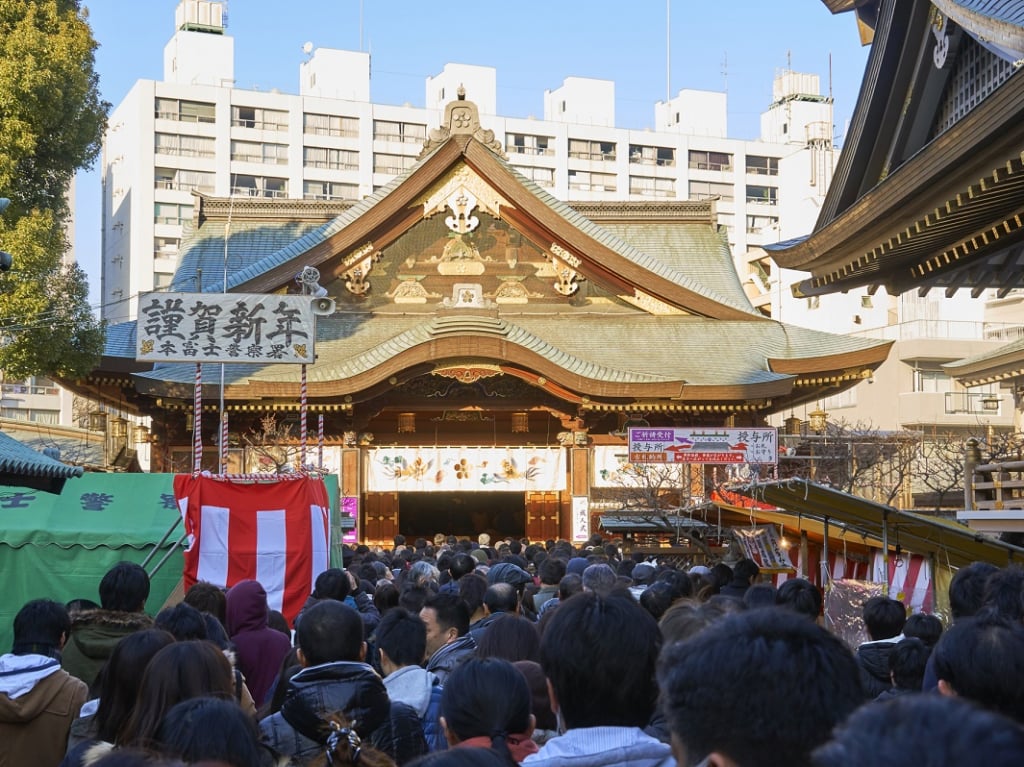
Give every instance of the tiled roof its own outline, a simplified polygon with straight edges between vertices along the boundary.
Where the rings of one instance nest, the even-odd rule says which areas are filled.
[[[182,257],[171,285],[172,292],[222,292],[224,283],[224,270],[226,259],[230,286],[236,282],[235,276],[273,257],[285,248],[328,225],[305,221],[232,221],[229,228],[224,220],[207,221],[198,230],[188,229],[183,239],[181,247]],[[197,283],[197,275],[201,269],[203,283],[201,291]],[[227,250],[225,253],[225,236],[227,232]]]
[[[61,478],[80,477],[85,472],[81,466],[71,466],[49,457],[0,432],[0,473],[7,475],[21,475],[26,477],[49,478]]]
[[[658,223],[602,223],[601,227],[628,243],[648,257],[647,264],[656,272],[677,283],[687,285],[693,289],[698,285],[703,286],[705,295],[718,297],[720,301],[742,307],[753,313],[753,309],[736,273],[728,243],[723,233],[710,226],[698,225],[681,226]],[[654,266],[652,262],[658,262],[661,266]]]
[[[467,311],[461,326],[456,317],[425,315],[336,316],[317,320],[317,363],[307,368],[309,382],[339,380],[367,372],[403,352],[443,335],[469,332],[500,336],[510,343],[527,349],[573,373],[594,380],[619,383],[650,383],[682,380],[694,385],[763,383],[790,377],[769,370],[768,358],[809,359],[877,347],[876,340],[838,335],[766,321],[753,322],[716,320],[698,317],[654,316],[643,313],[604,315],[598,313],[534,315],[484,318]],[[264,381],[297,381],[300,373],[296,365],[226,365],[227,383],[241,383],[249,379]],[[194,364],[157,365],[152,372],[139,374],[139,378],[188,384],[194,381]]]

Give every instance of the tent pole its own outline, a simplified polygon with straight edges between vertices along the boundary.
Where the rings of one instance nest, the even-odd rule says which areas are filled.
[[[170,527],[160,540],[154,547],[141,564],[140,566],[145,568],[154,557],[160,548],[164,545],[176,528],[182,521],[181,515],[178,515]]]
[[[882,518],[882,558],[884,571],[883,592],[883,596],[889,596],[889,580],[890,582],[889,567],[888,536],[887,521],[888,513],[883,511]]]
[[[819,570],[819,576],[823,592],[829,588],[829,581],[828,576],[829,572],[828,556],[829,548],[828,544],[829,540],[829,519],[826,515],[823,520],[823,543],[821,564]]]
[[[187,533],[183,533],[173,547],[169,549],[166,553],[148,574],[151,579],[155,575],[182,544],[187,537]]]

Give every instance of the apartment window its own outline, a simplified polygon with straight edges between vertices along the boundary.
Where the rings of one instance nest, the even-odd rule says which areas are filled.
[[[417,158],[411,156],[379,153],[374,153],[373,166],[373,172],[397,175],[412,166],[415,162]]]
[[[540,186],[548,188],[554,187],[555,181],[555,172],[553,168],[536,167],[526,166],[515,166],[516,171]]]
[[[734,199],[734,188],[731,184],[719,182],[697,181],[690,181],[688,186],[689,190],[689,199],[698,200],[708,199],[714,197],[718,197],[722,200],[732,202]]]
[[[155,153],[173,156],[199,157],[210,158],[215,157],[215,140],[211,137],[192,136],[164,133],[155,133]]]
[[[254,142],[231,140],[231,160],[236,161],[284,165],[288,163],[288,145],[284,144]]]
[[[193,214],[193,206],[186,204],[159,202],[155,202],[155,215],[154,220],[156,224],[163,224],[179,226],[183,225],[186,221],[190,221]]]
[[[953,380],[939,368],[923,367],[919,367],[914,370],[914,391],[926,393],[944,393],[953,391]]]
[[[550,156],[554,154],[554,137],[525,134],[508,133],[506,139],[506,151],[511,154],[517,154],[537,156]]]
[[[166,119],[187,122],[212,123],[216,122],[215,109],[215,104],[203,102],[158,97],[155,101],[155,116],[159,119]]]
[[[314,135],[322,135],[342,137],[357,137],[359,132],[359,120],[355,117],[310,113],[303,114],[304,133]]]
[[[173,281],[174,274],[170,272],[154,272],[154,290],[158,290],[162,291],[170,288]]]
[[[59,423],[59,410],[45,410],[33,408],[3,407],[0,411],[0,416],[12,420],[27,422],[32,422],[50,425],[55,425]]]
[[[733,156],[728,153],[699,150],[689,150],[688,158],[689,160],[689,167],[693,169],[719,171],[731,171],[733,163]]]
[[[303,198],[318,200],[342,200],[358,198],[358,185],[326,181],[309,180],[303,182]]]
[[[746,185],[746,201],[750,204],[755,204],[778,205],[778,188],[770,186]]]
[[[154,258],[173,258],[177,256],[180,248],[180,238],[174,237],[154,237]]]
[[[235,174],[232,189],[232,195],[259,197],[283,198],[288,196],[287,179],[283,178],[259,176],[244,174]]]
[[[600,191],[615,192],[617,187],[615,174],[605,173],[595,173],[570,169],[568,172],[568,185],[570,189],[582,191]]]
[[[614,161],[616,157],[616,144],[612,142],[595,141],[569,138],[569,158],[597,161]]]
[[[163,168],[155,168],[155,188],[160,189],[165,189],[183,191],[196,191],[210,193],[214,192],[214,173],[185,169]]]
[[[675,148],[638,145],[631,144],[629,152],[630,163],[635,164],[665,166],[676,166]]]
[[[359,165],[358,152],[349,150],[334,149],[323,147],[304,147],[303,154],[304,167],[344,170],[358,170]]]
[[[775,216],[751,215],[746,215],[746,229],[747,233],[759,233],[772,230],[777,227],[779,219]]]
[[[409,143],[423,143],[426,139],[426,125],[424,124],[390,121],[374,120],[373,127],[374,131],[373,136],[375,140]]]
[[[673,179],[636,176],[631,175],[629,181],[629,193],[631,194],[655,197],[675,197],[675,183]]]
[[[236,105],[232,107],[232,126],[283,132],[288,130],[288,112],[286,111]]]
[[[746,170],[747,174],[777,176],[779,172],[778,163],[778,158],[752,155],[748,155],[746,159]]]

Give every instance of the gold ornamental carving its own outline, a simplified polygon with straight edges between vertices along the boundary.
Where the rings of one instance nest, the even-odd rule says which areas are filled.
[[[550,246],[549,254],[557,279],[553,286],[556,292],[566,297],[571,296],[579,289],[576,280],[580,279],[577,270],[582,260],[555,243]]]
[[[427,218],[450,209],[454,215],[446,217],[446,223],[454,233],[464,233],[472,230],[476,224],[463,231],[456,227],[469,225],[471,219],[475,220],[472,211],[478,208],[496,218],[500,218],[501,207],[511,205],[508,201],[464,163],[459,163],[443,176],[433,186],[417,203],[423,205],[423,217]]]
[[[503,375],[502,371],[498,366],[484,363],[466,363],[435,368],[431,373],[438,376],[450,378],[464,384],[471,384],[483,379]]]
[[[370,289],[368,277],[374,265],[381,257],[381,252],[376,250],[369,243],[344,259],[343,267],[348,267],[341,275],[345,280],[346,290],[357,296],[364,296]]]

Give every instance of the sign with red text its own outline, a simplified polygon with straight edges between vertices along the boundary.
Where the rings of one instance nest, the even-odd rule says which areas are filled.
[[[628,429],[629,462],[636,463],[773,464],[777,464],[778,446],[777,428],[656,428],[645,427]]]

